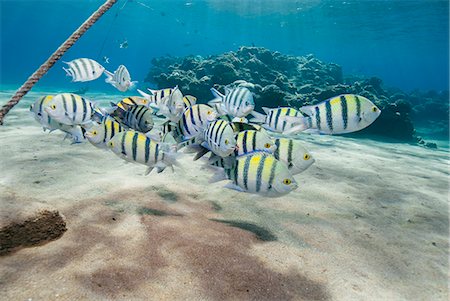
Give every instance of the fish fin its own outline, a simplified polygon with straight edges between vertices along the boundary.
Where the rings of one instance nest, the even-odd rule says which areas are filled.
[[[204,147],[201,147],[200,151],[197,153],[193,160],[194,161],[198,160],[199,159],[209,152],[210,150]]]
[[[308,129],[309,129],[309,127],[307,123],[305,123],[307,122],[295,125],[288,129],[283,132],[283,135],[291,135],[296,134],[300,132],[302,132]]]
[[[159,90],[153,90],[149,88],[146,89],[152,94],[149,95],[153,95]]]
[[[245,190],[235,184],[230,182],[231,183],[228,183],[223,187],[226,188],[234,190],[241,192],[245,192]]]
[[[260,113],[255,111],[254,111],[249,114],[255,118],[250,119],[249,122],[256,123],[265,123],[266,117],[266,115]]]
[[[137,89],[137,92],[143,97],[149,101],[151,101],[151,96],[154,94],[150,94],[146,93],[139,89]]]
[[[313,116],[314,114],[314,107],[316,106],[304,106],[300,108],[299,107],[299,111],[300,111],[305,114],[309,116]]]
[[[262,108],[265,113],[265,114],[269,114],[272,109],[267,107],[262,107]]]
[[[232,90],[228,87],[226,87],[224,88],[225,94],[225,95],[229,94]]]
[[[129,89],[134,89],[137,85],[139,82],[137,81],[131,81],[130,84]]]
[[[210,90],[213,95],[215,99],[219,99],[221,102],[222,98],[226,95],[224,95],[217,90],[218,89],[212,88]]]
[[[68,68],[62,67],[62,69],[66,72],[66,76],[70,76],[73,77],[73,75],[70,71],[70,68]],[[64,63],[69,64],[67,62]]]
[[[147,176],[154,168],[153,164],[152,166],[149,166],[146,170],[144,175]]]
[[[105,69],[104,72],[104,74],[108,77],[105,80],[105,82],[114,86],[115,87],[116,87],[116,83],[113,79],[113,76],[114,74],[110,72]]]

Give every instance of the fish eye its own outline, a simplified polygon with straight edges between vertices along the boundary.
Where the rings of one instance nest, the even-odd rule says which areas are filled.
[[[111,147],[115,146],[114,145],[112,141],[111,141],[107,144]]]
[[[147,100],[145,98],[143,101],[143,104],[146,104],[147,102]]]
[[[97,72],[94,70],[93,69],[92,74],[95,74]]]
[[[377,112],[378,110],[378,108],[374,106],[373,108],[372,106],[372,110],[373,112]]]
[[[283,180],[283,184],[288,185],[290,185],[292,183],[291,179],[286,178],[286,179]]]
[[[224,142],[226,146],[227,145],[229,144],[229,140],[227,139],[226,138]]]
[[[269,143],[265,143],[264,147],[266,148],[270,148],[271,146],[271,144]]]
[[[207,113],[207,115],[209,115],[213,112],[209,110],[208,110]]]
[[[56,105],[54,103],[52,106],[51,104],[51,109],[55,110],[56,109]]]
[[[92,133],[93,135],[97,135],[97,131],[93,131]]]
[[[305,159],[303,160],[309,160],[310,159],[310,155],[309,154],[305,154],[303,158]]]

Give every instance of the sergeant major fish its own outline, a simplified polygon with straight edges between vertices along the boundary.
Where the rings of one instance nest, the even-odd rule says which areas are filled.
[[[153,111],[145,106],[139,105],[132,106],[122,103],[123,109],[119,107],[111,114],[114,118],[124,124],[129,128],[134,129],[143,133],[150,131],[153,127],[154,123],[153,118]]]
[[[52,100],[48,102],[44,109],[48,114],[52,118],[61,123],[69,125],[83,125],[91,122],[91,118],[94,113],[94,105],[88,100],[78,95],[69,93],[63,93],[55,96]]]
[[[293,175],[299,174],[311,166],[315,161],[311,154],[301,145],[300,141],[291,139],[283,138],[276,138],[275,141],[276,149],[274,153],[275,158],[285,163]]]
[[[238,87],[231,89],[225,86],[225,94],[221,94],[220,92],[213,88],[211,88],[211,92],[216,97],[208,103],[209,105],[220,104],[221,113],[231,115],[238,118],[244,117],[254,110],[254,102],[252,93],[247,88],[243,87]]]
[[[344,94],[329,99],[316,105],[300,107],[300,110],[309,117],[284,117],[285,120],[293,124],[291,128],[286,130],[283,134],[293,134],[307,130],[312,133],[329,134],[340,134],[356,132],[367,127],[375,121],[381,113],[380,109],[368,99],[362,96],[351,94]]]
[[[225,169],[217,172],[210,182],[216,182],[221,180],[228,179],[233,182],[228,184],[224,187],[239,191],[253,193],[270,197],[279,197],[287,194],[296,189],[298,186],[286,164],[278,160],[271,154],[259,152],[237,158],[234,165],[231,169]]]
[[[237,143],[237,147],[235,153],[236,156],[240,156],[248,154],[254,152],[258,151],[262,151],[270,153],[274,153],[277,148],[275,143],[268,135],[265,131],[247,130],[237,134],[236,137]]]
[[[80,126],[63,124],[51,118],[48,114],[44,109],[53,98],[52,94],[38,98],[34,103],[30,105],[30,110],[33,114],[35,119],[43,126],[44,131],[48,130],[51,132],[55,130],[60,130],[66,133],[66,137],[72,138],[73,143],[78,143],[82,141],[84,137]]]
[[[197,104],[188,108],[183,112],[179,121],[178,122],[178,130],[183,140],[187,140],[196,137],[203,132],[209,123],[215,120],[217,116],[216,112],[210,106],[203,104]]]
[[[89,142],[95,146],[101,148],[106,148],[109,141],[117,134],[125,130],[121,125],[121,124],[110,117],[106,117],[100,124],[95,124],[86,130],[85,135]]]
[[[104,70],[104,74],[105,73],[107,77],[105,80],[105,82],[110,84],[120,91],[123,92],[133,88],[137,83],[137,81],[131,81],[131,78],[128,70],[124,65],[120,65],[114,73],[109,72],[108,70]]]
[[[63,68],[67,76],[71,76],[73,82],[82,82],[91,81],[96,79],[100,77],[105,70],[104,67],[94,60],[86,58],[79,58],[81,59],[76,59],[69,62],[65,62],[69,68]]]
[[[181,92],[177,85],[174,89],[171,88],[159,90],[155,90],[147,89],[153,94],[148,94],[138,89],[137,91],[145,98],[149,101],[149,105],[153,108],[158,109],[158,114],[163,115],[173,122],[177,122],[180,117],[182,112],[185,110],[186,106]]]
[[[176,158],[177,144],[171,135],[169,134],[165,136],[162,142],[158,142],[153,140],[141,133],[132,130],[128,130],[115,135],[107,144],[110,149],[118,156],[127,161],[143,164],[148,166],[145,175],[149,174],[155,167],[158,173],[162,172],[167,167],[173,168],[174,165],[178,165]]]
[[[233,129],[227,121],[223,120],[217,120],[208,124],[203,136],[204,141],[201,145],[215,154],[222,157],[226,157],[232,154],[236,147],[236,141]]]

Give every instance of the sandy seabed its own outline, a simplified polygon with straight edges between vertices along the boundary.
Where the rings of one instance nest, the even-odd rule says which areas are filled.
[[[315,164],[297,177],[300,189],[284,197],[273,199],[241,193],[223,188],[225,182],[209,184],[210,171],[202,170],[203,162],[193,162],[190,155],[181,155],[182,170],[144,176],[145,166],[125,163],[112,153],[98,149],[87,143],[72,145],[59,133],[44,133],[28,112],[28,105],[44,93],[31,93],[7,116],[4,127],[0,127],[0,206],[17,202],[40,202],[56,208],[65,216],[68,230],[61,238],[41,246],[22,249],[0,258],[0,299],[5,300],[448,300],[449,194],[449,163],[448,150],[432,150],[413,145],[340,137],[301,135],[301,139],[316,159]],[[4,104],[13,91],[3,91],[0,95],[0,104]],[[93,99],[118,100],[122,98],[98,94]]]

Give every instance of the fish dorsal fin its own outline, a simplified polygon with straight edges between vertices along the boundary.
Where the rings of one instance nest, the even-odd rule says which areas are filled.
[[[262,108],[265,113],[265,114],[269,114],[269,113],[271,110],[271,108],[266,107],[262,107]]]
[[[215,96],[213,97],[221,99],[225,96],[224,95],[220,93],[217,89],[213,88],[210,89],[211,93]]]
[[[300,108],[299,107],[299,111],[300,111],[305,114],[309,116],[314,116],[315,114],[314,110],[315,106],[311,105],[312,106],[304,106]]]
[[[229,94],[231,91],[232,90],[228,87],[226,87],[224,88],[225,94],[225,95]]]

